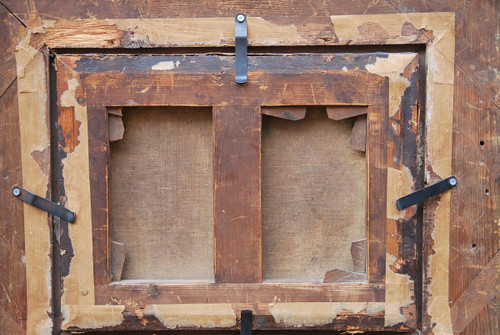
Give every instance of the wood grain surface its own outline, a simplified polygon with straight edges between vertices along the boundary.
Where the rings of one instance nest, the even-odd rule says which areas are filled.
[[[19,139],[19,117],[17,111],[17,85],[15,81],[0,98],[0,170],[2,174],[0,181],[0,260],[0,285],[2,289],[0,295],[0,333],[7,333],[11,331],[16,334],[22,334],[21,330],[26,327],[26,270],[25,266],[23,208],[22,202],[12,196],[12,185],[22,185],[21,160],[21,151]]]
[[[214,163],[215,177],[215,281],[223,283],[249,283],[262,281],[262,247],[261,216],[260,147],[261,123],[258,106],[214,106],[214,125],[215,147]]]
[[[29,27],[41,26],[41,20],[74,19],[205,17],[233,16],[237,12],[242,11],[252,16],[262,17],[274,24],[281,25],[295,24],[302,35],[313,34],[312,39],[318,41],[336,40],[331,27],[318,35],[318,27],[326,28],[331,24],[330,15],[355,14],[405,13],[451,11],[456,13],[455,83],[453,133],[453,172],[459,179],[460,186],[452,194],[451,201],[452,207],[450,245],[450,300],[452,304],[466,289],[498,250],[498,231],[496,219],[498,215],[498,124],[499,107],[498,100],[498,77],[494,72],[500,67],[495,46],[499,28],[499,2],[492,0],[449,0],[443,1],[393,0],[372,2],[351,0],[320,4],[314,1],[306,1],[298,3],[283,2],[269,6],[268,1],[257,1],[250,4],[233,1],[225,3],[215,2],[203,6],[193,3],[184,3],[156,1],[111,2],[101,1],[84,2],[71,0],[62,2],[43,0],[27,1],[5,0],[1,2]],[[462,333],[467,334],[498,334],[498,306],[490,301]],[[8,136],[0,136],[0,142],[9,148],[8,156],[2,155],[3,162],[12,157],[5,166],[10,176],[20,169],[20,161],[15,159],[15,144],[11,145],[16,133],[13,129]],[[10,116],[18,113],[18,106],[14,99],[7,99],[2,95],[2,112]],[[423,331],[432,334],[433,317],[428,314],[429,306],[424,303]],[[7,235],[7,239],[14,248],[13,253],[22,254],[23,237]],[[10,208],[9,202],[1,202],[0,210],[22,218],[22,213]],[[15,73],[13,61],[0,64],[4,73]],[[12,27],[18,25],[8,14],[2,22],[2,29],[8,24]],[[24,275],[20,272],[16,277],[16,282],[22,285]],[[21,230],[22,219],[14,219],[16,228]],[[8,37],[7,43],[13,47],[19,42]],[[432,254],[432,244],[426,246],[427,254]],[[13,296],[1,293],[4,300]],[[424,302],[428,299],[430,293],[426,290]],[[2,30],[2,40],[8,35]],[[21,315],[26,307],[19,307]],[[432,225],[433,219],[429,218],[428,224]]]

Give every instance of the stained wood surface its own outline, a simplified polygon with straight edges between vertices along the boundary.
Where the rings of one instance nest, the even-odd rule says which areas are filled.
[[[452,251],[450,259],[450,277],[452,281],[450,288],[450,299],[453,303],[466,291],[487,264],[499,250],[499,227],[498,229],[500,186],[500,148],[499,133],[500,107],[499,100],[500,80],[492,74],[491,70],[500,68],[500,58],[494,44],[498,45],[497,35],[500,30],[500,3],[496,1],[472,1],[461,11],[457,13],[455,91],[454,109],[455,115],[453,170],[461,185],[452,195],[452,205],[450,247]],[[463,334],[498,334],[500,306],[488,303],[464,331]],[[481,43],[469,43],[472,39]]]
[[[481,271],[457,300],[453,304],[451,309],[453,325],[453,334],[461,334],[464,330],[485,307],[495,303],[495,297],[498,293],[500,289],[500,253],[499,251]],[[488,324],[485,324],[484,327],[492,327]]]
[[[357,116],[354,122],[350,142],[353,149],[364,152],[366,151],[367,131],[367,121],[366,116]]]
[[[109,142],[120,140],[122,139],[124,134],[124,130],[123,117],[122,108],[107,108],[108,118],[108,132]]]
[[[220,303],[264,305],[280,302],[384,302],[384,288],[382,284],[357,283],[340,284],[336,283],[214,283],[186,284],[158,282],[123,281],[109,285],[96,286],[96,305],[116,304],[118,300],[124,301],[130,298],[139,306],[143,307],[148,304],[191,304]]]
[[[352,242],[350,250],[352,258],[353,264],[353,268],[355,272],[362,272],[360,273],[366,272],[366,238],[355,241]]]
[[[329,118],[336,121],[354,117],[362,115],[367,113],[367,109],[366,106],[345,106],[337,107],[333,106],[331,107],[327,107],[327,113]]]
[[[112,56],[104,58],[92,56],[83,57],[75,56],[61,56],[59,60],[77,71],[87,73],[83,80],[87,88],[86,94],[89,101],[104,103],[103,94],[107,97],[105,102],[108,106],[147,105],[162,105],[167,102],[172,105],[187,106],[210,106],[231,104],[235,106],[251,105],[278,106],[336,105],[385,105],[385,79],[358,68],[376,62],[377,56],[386,57],[385,53],[380,54],[341,55],[329,55],[285,57],[278,55],[248,58],[249,66],[249,81],[266,85],[248,85],[241,87],[234,85],[234,57],[211,55],[183,56],[154,56],[142,57]],[[345,72],[341,69],[348,66],[352,71]],[[197,87],[196,94],[192,93],[192,87]],[[226,89],[220,90],[221,85],[227,85]],[[292,74],[296,80],[288,81]],[[124,91],[122,87],[129,87],[130,91]],[[130,100],[130,94],[134,94],[134,99]],[[215,90],[220,94],[212,94]]]
[[[0,77],[0,172],[2,176],[0,183],[0,288],[0,333],[20,335],[25,333],[26,329],[27,309],[26,273],[24,233],[24,215],[22,203],[11,196],[12,185],[22,185],[20,134],[18,110],[18,89],[16,65],[14,53],[15,47],[19,41],[24,28],[6,8],[0,5],[0,69],[2,73]]]
[[[284,119],[293,121],[300,120],[304,118],[306,114],[307,107],[291,107],[293,106],[285,107],[273,107],[261,106],[260,111],[261,109],[261,114],[266,115],[272,116]]]
[[[48,0],[36,0],[34,9],[28,2],[12,0],[4,0],[5,5],[24,21],[29,20],[29,13],[36,12],[40,17],[75,18],[95,17],[102,19],[110,18],[153,17],[234,17],[235,13],[243,12],[250,16],[262,16],[277,23],[284,23],[294,19],[303,21],[314,15],[319,16],[328,16],[332,14],[352,14],[395,13],[394,5],[386,2],[378,2],[373,4],[360,0],[354,1],[341,1],[335,4],[331,3],[326,3],[319,6],[313,1],[305,1],[295,4],[284,2],[277,3],[270,7],[268,2],[262,1],[257,1],[251,4],[242,2],[221,3],[217,1],[209,1],[205,7],[190,2],[170,3],[157,0],[151,3],[144,0],[136,0],[131,3],[124,4],[120,3],[110,3],[104,0],[100,0],[87,4],[83,4],[76,0],[71,0],[63,7]]]
[[[382,129],[387,129],[388,124],[387,115],[388,106],[370,106],[368,113],[367,124],[370,141],[367,142],[368,161],[369,167],[367,177],[367,181],[369,196],[367,200],[368,213],[367,242],[367,274],[369,282],[385,282],[386,270],[382,260],[386,258],[386,229],[385,225],[386,221],[387,191],[387,166],[389,163],[387,160],[387,146],[390,142],[387,137],[385,132],[377,130]]]
[[[111,281],[121,281],[124,266],[127,255],[125,245],[122,243],[111,241],[110,246],[110,253],[111,261],[110,259],[111,277]]]
[[[0,5],[0,25],[2,33],[0,35],[0,68],[2,71],[2,76],[0,76],[0,97],[4,94],[8,87],[13,85],[17,75],[16,70],[16,65],[14,53],[16,46],[21,39],[24,28],[20,22],[4,6]]]
[[[214,111],[215,159],[215,240],[215,276],[216,282],[227,283],[249,283],[262,281],[262,247],[261,218],[260,151],[261,120],[259,114],[259,106],[215,106]]]
[[[273,117],[264,117],[262,129],[262,179],[263,275],[265,280],[309,281],[322,281],[327,271],[336,268],[351,271],[355,268],[349,251],[353,240],[366,238],[367,161],[364,154],[352,149],[349,142],[352,128],[351,120],[334,121],[327,118],[325,108],[309,108],[304,120],[294,122]]]
[[[332,270],[327,272],[324,277],[323,282],[327,283],[338,282],[340,283],[345,282],[363,282],[367,280],[367,277],[365,273],[361,273],[352,271],[348,271],[339,269],[334,269]]]
[[[214,280],[213,190],[212,137],[212,118],[210,109],[176,108],[144,108],[124,108],[123,115],[125,132],[122,140],[110,143],[110,198],[109,213],[110,239],[125,244],[127,254],[121,279],[206,280]]]
[[[498,183],[495,169],[487,167],[497,165],[496,152],[498,145],[494,140],[486,141],[485,151],[475,150],[479,137],[494,138],[495,130],[495,119],[498,114],[498,104],[492,92],[498,92],[498,85],[493,77],[489,75],[493,69],[498,68],[498,58],[495,54],[494,40],[498,30],[498,1],[476,1],[450,0],[437,2],[394,0],[373,3],[364,1],[344,1],[323,4],[307,1],[297,4],[285,3],[275,4],[271,7],[265,2],[259,1],[237,7],[233,4],[212,3],[209,11],[199,5],[158,2],[145,4],[141,1],[124,3],[103,1],[84,2],[76,1],[65,1],[64,5],[51,1],[19,1],[7,0],[2,2],[27,24],[45,18],[111,18],[193,16],[232,16],[241,8],[251,15],[264,17],[278,24],[293,22],[304,22],[310,25],[318,21],[310,15],[324,15],[325,27],[329,22],[329,14],[398,13],[444,11],[457,11],[457,46],[456,51],[457,71],[455,77],[456,91],[454,109],[456,114],[455,121],[453,168],[454,174],[466,176],[460,179],[461,188],[454,191],[452,198],[453,211],[461,215],[452,215],[451,246],[453,250],[450,269],[453,280],[450,299],[456,299],[498,249],[494,227],[495,205],[498,198]],[[496,334],[497,307],[487,305],[464,333]],[[427,316],[423,326],[428,332],[431,322]],[[472,235],[477,247],[474,255],[472,251]],[[9,136],[1,136],[0,141],[11,141]],[[17,105],[10,111],[17,113]],[[476,225],[474,218],[482,218]],[[477,229],[478,225],[489,229]],[[333,35],[323,34],[327,39]],[[491,192],[486,198],[486,189]],[[482,201],[483,193],[487,201]]]

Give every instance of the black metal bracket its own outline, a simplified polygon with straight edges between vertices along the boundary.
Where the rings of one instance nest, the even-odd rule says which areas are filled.
[[[406,208],[416,204],[424,201],[430,198],[440,194],[455,187],[458,183],[458,182],[455,176],[451,176],[437,183],[421,189],[414,192],[401,198],[396,201],[396,205],[398,210],[402,210]]]
[[[38,196],[18,186],[14,186],[12,190],[12,195],[20,200],[24,201],[28,204],[43,210],[68,222],[73,223],[75,219],[76,215],[75,213],[58,204]]]
[[[252,311],[250,310],[242,310],[241,313],[241,322],[240,335],[252,335],[252,324],[253,318]]]
[[[235,81],[239,84],[243,84],[247,82],[247,69],[248,65],[247,56],[247,19],[246,15],[242,14],[237,14],[235,18],[235,64],[236,70]]]

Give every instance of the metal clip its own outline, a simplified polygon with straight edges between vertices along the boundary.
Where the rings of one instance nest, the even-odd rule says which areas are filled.
[[[12,195],[20,200],[24,201],[28,204],[43,210],[68,222],[73,223],[75,219],[76,214],[62,206],[38,196],[18,186],[14,186],[12,190]]]
[[[241,313],[241,322],[240,335],[252,335],[252,324],[253,318],[252,311],[250,310],[242,310]]]
[[[401,198],[396,201],[397,210],[401,210],[416,204],[424,201],[430,198],[440,194],[446,191],[451,189],[457,185],[458,182],[455,176],[451,176],[437,183],[421,189],[414,192]]]
[[[247,82],[247,23],[247,19],[246,15],[242,14],[237,14],[235,18],[235,62],[236,72],[235,81],[239,84],[243,84]]]

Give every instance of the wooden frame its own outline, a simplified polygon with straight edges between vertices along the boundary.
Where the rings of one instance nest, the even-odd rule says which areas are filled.
[[[425,14],[346,16],[330,17],[337,37],[326,44],[427,44],[426,59],[428,63],[427,71],[426,154],[426,172],[428,181],[451,174],[451,137],[453,90],[453,59],[454,41],[454,15],[446,13]],[[135,30],[135,43],[146,34],[145,26],[153,27],[155,22],[134,22],[130,20],[104,22],[92,21],[78,22],[78,27],[66,22],[47,22],[48,30],[39,29],[32,39],[30,34],[21,44],[17,54],[19,85],[19,99],[21,130],[23,169],[23,183],[25,187],[41,194],[45,194],[47,183],[40,183],[38,165],[23,162],[33,162],[32,153],[36,150],[43,152],[48,148],[48,129],[40,129],[40,136],[33,136],[33,124],[44,125],[47,113],[43,108],[48,100],[46,82],[46,62],[38,50],[43,44],[53,48],[89,47],[116,47],[130,40],[125,35]],[[435,219],[435,228],[427,233],[434,236],[434,255],[428,255],[425,277],[431,281],[426,288],[432,295],[428,302],[428,312],[436,322],[436,330],[451,331],[451,318],[448,303],[448,272],[441,269],[448,269],[449,255],[449,221],[450,199],[449,194],[441,197],[432,210],[428,208],[424,215],[433,215]],[[43,280],[50,271],[50,260],[41,260],[39,250],[49,250],[50,241],[36,238],[31,234],[48,218],[43,213],[31,212],[25,205],[26,245],[33,243],[33,248],[26,249],[28,280],[28,332],[49,327],[45,312],[49,305],[50,289],[44,290]],[[125,307],[113,306],[92,307],[92,294],[84,286],[82,290],[75,288],[80,294],[76,297],[63,297],[63,309],[67,323],[84,324],[99,327],[111,326],[121,322],[121,313]],[[385,323],[389,325],[401,318],[399,308],[407,299],[407,281],[398,274],[391,275],[391,262],[388,266],[388,285],[393,285],[393,290],[386,289],[386,297],[395,298],[386,303]],[[181,32],[180,42],[171,36],[157,36],[149,46],[176,46],[225,45],[224,33],[215,33],[197,25],[187,35],[192,37],[197,29],[204,32],[198,41],[189,40]],[[266,36],[284,36],[282,27],[273,35],[273,25],[260,25],[266,27],[261,36],[258,30],[250,38],[251,45],[319,45],[319,40],[288,36],[286,41],[273,39]],[[88,157],[88,151],[78,149],[65,159],[65,177],[69,179],[73,173],[80,178],[86,174],[77,162]],[[83,204],[74,203],[75,186],[67,185],[68,205],[81,210],[90,203],[90,199],[82,199]],[[221,317],[221,324],[227,326],[230,314],[228,306],[214,306],[213,313]],[[363,34],[363,27],[374,24],[381,29],[376,36]],[[83,107],[69,100],[75,106],[75,120],[83,119],[86,113]],[[402,172],[394,171],[394,175],[387,177],[408,181],[409,176]],[[80,227],[81,231],[72,228],[71,235],[89,234],[89,227]],[[90,30],[102,37],[87,39],[84,32]],[[71,288],[72,273],[64,281]],[[359,30],[355,34],[351,28],[354,21]],[[80,135],[81,140],[88,136],[82,128]],[[176,20],[161,23],[176,26]],[[73,304],[81,305],[77,312],[72,308]],[[97,313],[87,314],[90,309],[96,308]],[[81,279],[72,281],[79,287]],[[398,90],[397,84],[392,84],[392,90]],[[40,317],[44,315],[45,323],[40,323]],[[388,217],[388,223],[397,219]],[[401,196],[395,190],[394,197]],[[33,118],[33,109],[38,111]],[[187,43],[182,43],[183,38],[187,39]]]
[[[212,92],[223,84],[230,88],[233,84],[232,74],[224,68],[234,67],[229,57],[206,56],[206,64],[197,56],[164,56],[136,57],[129,66],[130,71],[123,72],[120,65],[124,55],[102,59],[85,56],[61,56],[57,59],[60,120],[70,120],[69,125],[63,125],[63,133],[67,129],[89,128],[88,151],[91,157],[90,162],[82,155],[73,163],[78,166],[89,166],[89,184],[66,175],[66,163],[63,171],[67,196],[70,184],[75,184],[75,193],[82,193],[82,188],[90,190],[91,205],[80,209],[91,213],[93,234],[89,235],[82,230],[72,239],[74,252],[85,257],[72,260],[72,271],[78,274],[79,281],[93,273],[95,278],[86,280],[85,291],[94,292],[96,305],[123,303],[132,297],[138,309],[144,309],[146,327],[159,327],[147,316],[153,316],[160,320],[170,319],[163,313],[171,313],[172,308],[187,308],[195,304],[204,305],[205,314],[184,324],[177,321],[176,328],[205,327],[227,327],[226,323],[213,323],[216,318],[210,312],[214,306],[239,315],[240,310],[252,305],[257,317],[269,318],[277,308],[283,314],[289,307],[287,303],[324,303],[348,310],[350,301],[359,301],[352,310],[371,314],[372,304],[383,301],[385,269],[379,262],[385,258],[385,205],[386,170],[387,162],[400,160],[387,156],[383,129],[388,128],[388,86],[384,77],[373,76],[367,70],[346,74],[342,69],[314,70],[325,63],[329,56],[318,56],[308,64],[303,60],[301,70],[288,73],[279,67],[287,59],[282,56],[265,57],[266,70],[249,73],[252,83],[243,94],[214,96]],[[370,188],[377,196],[369,196],[369,255],[367,284],[255,283],[261,281],[260,245],[256,243],[255,263],[246,263],[239,273],[227,273],[224,264],[239,256],[233,247],[224,245],[220,241],[231,227],[216,228],[217,243],[216,256],[220,261],[215,273],[217,284],[172,284],[152,282],[119,282],[109,285],[109,247],[107,221],[107,185],[106,168],[107,146],[105,105],[117,106],[154,105],[213,105],[216,161],[228,161],[224,154],[246,153],[249,149],[242,144],[233,151],[226,147],[227,140],[218,140],[220,133],[227,134],[226,128],[257,130],[253,140],[248,142],[251,147],[260,147],[260,112],[254,106],[327,104],[342,108],[343,99],[350,106],[367,105],[369,135],[368,150]],[[216,206],[229,211],[235,206],[227,202],[236,190],[216,189]],[[393,57],[412,74],[417,69],[416,54],[405,54]],[[360,88],[339,98],[320,87],[334,87],[341,92],[350,87]],[[145,68],[154,69],[157,64],[176,64],[176,68],[149,72]],[[236,104],[249,104],[238,107],[238,111],[245,110],[244,115],[224,107],[236,98]],[[260,203],[260,190],[257,182],[254,196],[247,199],[251,203]],[[153,81],[157,92],[153,95],[140,93]],[[400,111],[390,119],[401,127],[404,112]],[[301,327],[300,314],[297,322],[286,318],[285,326]],[[283,80],[301,83],[312,83],[305,86],[288,83],[287,90],[282,90]],[[258,182],[259,160],[255,155],[254,179]],[[215,167],[214,176],[222,176],[228,172],[222,167]],[[75,113],[76,108],[86,109],[87,116],[78,117]],[[197,94],[184,94],[196,83],[199,90]],[[78,245],[89,245],[93,242],[93,250],[78,250]],[[211,73],[227,73],[214,83]],[[89,327],[74,320],[67,327]],[[78,147],[88,142],[80,131]],[[69,288],[65,294],[68,299],[82,289],[71,292]],[[75,151],[74,145],[70,141],[65,152]],[[259,306],[245,297],[258,297]],[[124,84],[129,88],[126,94],[120,93]],[[247,165],[254,164],[250,158],[242,159]],[[417,143],[409,141],[407,145],[400,144],[400,149]],[[81,314],[80,305],[75,305],[76,314]],[[259,94],[260,89],[265,83],[265,94]],[[412,89],[417,90],[417,82],[413,79]],[[162,321],[164,327],[170,328],[171,323]],[[223,185],[223,180],[216,177],[216,183]],[[78,227],[71,225],[70,232],[76,231]],[[247,169],[238,169],[248,177]],[[106,83],[105,92],[102,87],[98,82]],[[269,327],[280,327],[268,321]],[[412,325],[411,317],[404,323]],[[261,216],[257,206],[255,215]],[[302,320],[303,326],[311,324]],[[94,258],[87,258],[90,251]],[[394,148],[390,154],[397,155]],[[314,95],[309,94],[309,85]],[[231,170],[234,175],[241,172]],[[220,224],[225,220],[216,220]],[[250,238],[247,233],[243,238]],[[156,292],[152,297],[151,290]]]

